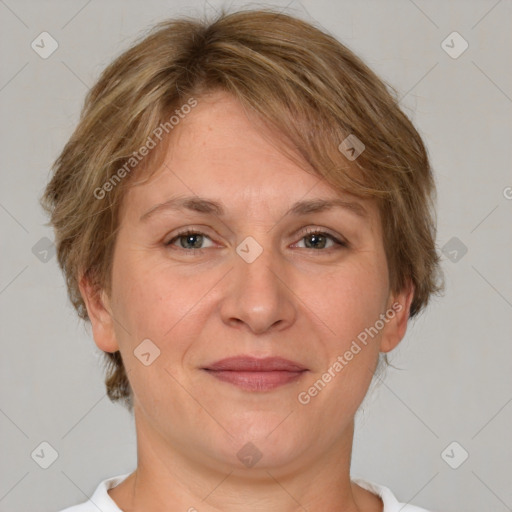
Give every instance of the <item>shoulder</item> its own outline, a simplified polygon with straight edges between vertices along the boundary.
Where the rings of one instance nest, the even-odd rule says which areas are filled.
[[[130,473],[119,475],[104,480],[100,483],[90,498],[84,502],[64,509],[58,512],[98,512],[99,509],[103,512],[122,512],[117,506],[115,502],[111,499],[107,491],[122,482]]]
[[[430,512],[425,509],[405,503],[399,502],[390,489],[384,486],[358,478],[353,478],[352,481],[361,487],[375,494],[380,497],[384,505],[383,512]]]

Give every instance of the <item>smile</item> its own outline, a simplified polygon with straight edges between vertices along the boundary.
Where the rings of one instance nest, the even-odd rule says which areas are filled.
[[[219,380],[230,383],[243,389],[249,391],[268,391],[289,383],[296,381],[301,378],[304,373],[308,371],[306,367],[298,362],[280,357],[273,357],[259,358],[249,355],[239,355],[214,362],[203,368],[209,374]]]
[[[215,378],[222,381],[230,383],[243,389],[249,391],[268,391],[289,383],[296,381],[302,377],[308,370],[292,371],[244,371],[222,370],[213,370],[205,369],[205,371]]]

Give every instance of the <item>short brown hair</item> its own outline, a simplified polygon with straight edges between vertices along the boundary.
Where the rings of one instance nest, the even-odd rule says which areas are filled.
[[[222,90],[231,94],[266,123],[277,130],[301,158],[336,189],[376,200],[382,221],[391,290],[398,293],[412,282],[415,294],[410,309],[411,318],[427,305],[430,296],[444,288],[435,243],[436,228],[434,207],[435,186],[426,150],[419,134],[398,106],[397,93],[386,85],[356,56],[335,38],[310,24],[289,15],[266,9],[221,13],[212,21],[184,18],[168,20],[155,26],[149,34],[110,64],[87,95],[78,126],[55,163],[53,176],[42,198],[42,204],[50,215],[55,232],[58,260],[66,278],[69,297],[81,318],[89,319],[78,281],[86,274],[97,287],[111,293],[111,265],[121,202],[135,172],[120,181],[119,172],[143,145],[158,126],[167,122],[174,109],[204,93]],[[107,365],[106,386],[111,401],[122,399],[132,409],[131,390],[119,352],[105,353]],[[148,178],[156,169],[156,158],[166,144],[160,144],[136,168],[138,175]],[[364,143],[364,150],[355,160],[339,149],[349,135]]]

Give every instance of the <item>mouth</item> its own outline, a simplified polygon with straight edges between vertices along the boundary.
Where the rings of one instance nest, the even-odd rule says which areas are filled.
[[[256,358],[249,356],[240,356],[220,360],[202,369],[214,378],[231,384],[248,391],[268,391],[289,383],[294,382],[301,378],[308,370],[302,365],[296,362],[277,357],[260,358]]]

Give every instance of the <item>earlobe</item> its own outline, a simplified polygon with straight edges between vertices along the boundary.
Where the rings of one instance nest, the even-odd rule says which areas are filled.
[[[88,276],[84,273],[79,280],[79,286],[82,297],[84,301],[91,324],[94,340],[98,348],[106,352],[116,352],[119,348],[115,334],[114,325],[108,297],[104,290],[100,289],[93,284]]]
[[[380,345],[380,351],[388,353],[398,345],[405,335],[410,314],[410,308],[414,295],[414,286],[411,282],[408,287],[404,288],[398,295],[390,297],[390,301],[388,305],[387,315],[390,319],[383,332]]]

